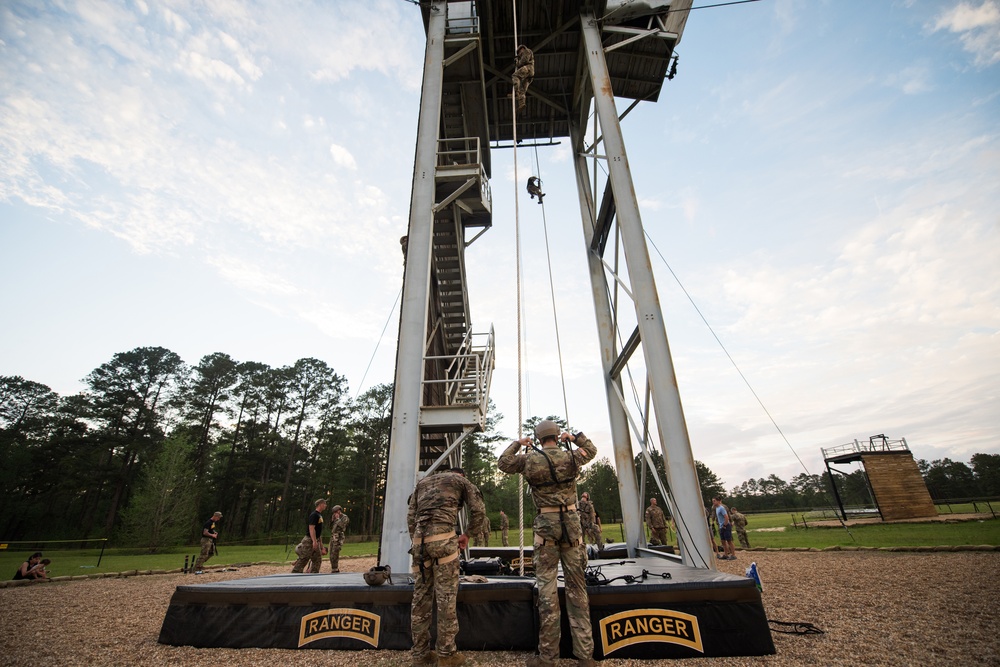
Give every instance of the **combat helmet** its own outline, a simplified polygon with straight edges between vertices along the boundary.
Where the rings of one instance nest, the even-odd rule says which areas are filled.
[[[366,583],[370,586],[379,586],[387,582],[392,584],[391,577],[391,570],[390,566],[386,565],[384,566],[374,566],[364,573],[363,577]]]
[[[535,427],[534,433],[537,440],[541,441],[545,438],[550,436],[554,437],[558,437],[561,431],[561,430],[558,424],[551,420],[546,419],[539,422]]]

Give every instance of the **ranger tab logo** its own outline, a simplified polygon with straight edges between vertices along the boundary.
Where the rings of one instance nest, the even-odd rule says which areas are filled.
[[[604,656],[631,644],[659,642],[677,644],[704,653],[697,617],[686,613],[663,609],[638,609],[616,613],[600,620],[600,636]]]
[[[363,610],[348,608],[338,608],[313,612],[301,618],[298,648],[314,641],[327,638],[349,638],[356,639],[369,644],[373,647],[378,648],[380,625],[380,616]]]

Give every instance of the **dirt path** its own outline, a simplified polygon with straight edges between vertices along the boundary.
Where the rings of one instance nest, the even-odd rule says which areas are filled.
[[[807,636],[773,634],[778,655],[754,658],[698,659],[694,661],[660,661],[604,660],[608,667],[690,664],[699,667],[734,666],[865,665],[893,666],[1000,665],[1000,634],[996,630],[996,573],[1000,567],[1000,552],[922,553],[852,552],[791,553],[740,553],[738,561],[720,563],[720,569],[740,575],[753,556],[763,577],[765,607],[770,620],[812,622],[826,634]],[[194,580],[189,575],[159,575],[52,583],[0,589],[0,665],[246,665],[386,667],[410,664],[406,652],[251,649],[200,649],[159,645],[156,640],[174,586]],[[523,664],[526,653],[483,652],[469,654],[469,665],[508,667]],[[211,574],[212,580],[249,577],[288,571],[284,566],[255,566],[233,572]],[[374,562],[374,558],[341,560],[343,570],[365,572]],[[565,667],[576,661],[563,661]]]

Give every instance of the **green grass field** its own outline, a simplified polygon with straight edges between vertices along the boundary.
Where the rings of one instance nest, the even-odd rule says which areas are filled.
[[[0,577],[11,579],[20,565],[34,550],[41,550],[52,562],[49,569],[52,576],[69,576],[108,572],[119,572],[133,570],[168,570],[184,567],[185,555],[196,557],[200,550],[199,546],[167,549],[155,554],[149,554],[133,549],[106,549],[97,566],[100,549],[33,549],[29,551],[0,551]],[[225,565],[260,561],[289,562],[295,559],[294,544],[286,551],[286,545],[230,546],[219,544],[219,553],[209,561],[208,565]],[[341,553],[342,558],[376,555],[378,546],[375,542],[345,543]]]
[[[827,527],[793,528],[793,514],[787,513],[749,515],[748,536],[752,547],[787,548],[822,548],[834,546],[894,547],[951,545],[1000,545],[1000,519],[946,523],[875,524],[850,527],[850,533],[841,526]],[[185,555],[196,556],[199,550],[198,546],[171,549],[155,554],[144,553],[135,549],[106,549],[98,567],[99,549],[41,549],[51,561],[50,570],[52,577],[135,570],[169,570],[183,567]],[[260,561],[289,562],[295,558],[293,546],[271,545],[243,546],[219,544],[219,554],[209,561],[209,565],[227,565]],[[0,550],[0,577],[12,578],[17,568],[31,552]],[[378,548],[377,542],[345,543],[341,558],[376,555]],[[621,540],[621,524],[604,525],[603,535],[615,541]],[[517,546],[519,539],[517,530],[510,530],[511,546]],[[533,536],[531,529],[525,529],[525,545],[531,545]],[[490,545],[499,545],[499,532],[495,530]],[[795,513],[795,520],[801,527],[801,515]],[[672,534],[672,543],[676,544],[676,534]]]

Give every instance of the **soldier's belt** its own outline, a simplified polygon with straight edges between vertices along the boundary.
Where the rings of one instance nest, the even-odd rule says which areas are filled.
[[[430,536],[417,537],[412,539],[413,545],[417,545],[445,540],[456,537],[456,531],[450,531],[450,532],[438,534]]]
[[[554,513],[562,511],[576,511],[576,505],[574,504],[563,506],[550,506],[538,508],[540,513]]]
[[[449,563],[459,558],[459,554],[456,550],[453,554],[436,559],[438,565]],[[435,563],[435,559],[428,559],[423,562],[423,567],[430,567]],[[412,566],[412,571],[419,572],[421,568],[421,564],[418,562]]]

